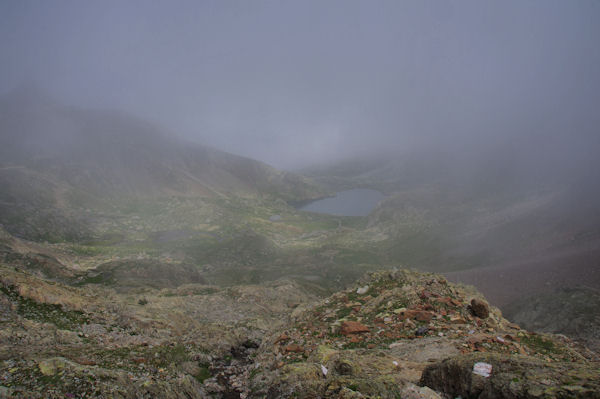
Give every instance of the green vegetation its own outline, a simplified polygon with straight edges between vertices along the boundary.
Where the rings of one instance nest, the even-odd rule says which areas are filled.
[[[560,352],[558,348],[557,348],[552,340],[544,338],[543,336],[539,335],[529,334],[531,335],[526,335],[522,338],[522,342],[528,346],[539,352],[544,353],[551,354]]]
[[[338,319],[347,318],[345,317],[349,316],[352,311],[353,310],[349,307],[343,307],[338,310],[336,315]]]
[[[207,379],[211,377],[212,375],[210,371],[209,366],[208,364],[200,364],[199,367],[199,372],[193,377],[195,378],[201,383],[202,383]]]
[[[89,322],[89,318],[82,312],[78,311],[72,311],[64,310],[62,306],[53,304],[39,303],[29,298],[24,297],[20,295],[14,286],[0,286],[0,291],[6,295],[10,300],[17,303],[17,313],[26,318],[44,323],[53,323],[57,328],[67,330],[73,330],[85,323]]]

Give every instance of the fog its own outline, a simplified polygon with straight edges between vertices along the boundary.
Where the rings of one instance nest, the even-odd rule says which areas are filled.
[[[600,143],[600,23],[600,3],[593,1],[542,1],[473,1],[439,2],[419,1],[281,1],[224,2],[72,1],[3,1],[0,5],[0,91],[7,92],[23,82],[36,82],[61,101],[70,105],[119,109],[143,117],[177,135],[288,169],[354,157],[373,157],[442,152],[463,159],[485,159],[491,156],[522,167],[596,177],[595,165]]]

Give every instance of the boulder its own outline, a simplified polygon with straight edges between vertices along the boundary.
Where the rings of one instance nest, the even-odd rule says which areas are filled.
[[[356,334],[361,333],[365,333],[370,331],[369,328],[361,323],[353,321],[344,321],[341,325],[340,329],[340,333],[344,335]]]
[[[471,304],[470,307],[474,315],[480,318],[484,319],[488,317],[489,315],[489,307],[487,303],[482,300],[475,298],[471,300]]]

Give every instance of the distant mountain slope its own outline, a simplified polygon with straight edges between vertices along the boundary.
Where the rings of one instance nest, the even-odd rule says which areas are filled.
[[[31,236],[27,229],[14,228],[26,219],[36,218],[38,224],[60,224],[60,218],[72,220],[68,224],[85,226],[82,216],[73,209],[94,207],[115,199],[143,197],[178,196],[267,196],[290,201],[304,200],[324,195],[321,190],[302,177],[275,169],[260,162],[181,140],[144,121],[116,111],[90,110],[62,106],[35,89],[20,89],[0,99],[0,184],[4,188],[0,194],[0,222],[9,230],[20,235]],[[67,236],[78,236],[80,232],[74,227]]]
[[[518,323],[527,329],[552,333],[562,333],[581,340],[591,349],[600,354],[600,314],[598,310],[600,303],[600,291],[588,288],[581,287],[577,288],[565,288],[556,290],[546,294],[534,295],[512,303],[506,307],[505,316]]]
[[[596,183],[590,176],[590,170],[561,174],[539,172],[544,167],[526,168],[523,162],[502,162],[503,154],[490,153],[488,158],[460,159],[441,153],[421,153],[390,159],[348,161],[306,171],[307,175],[332,189],[356,187],[370,187],[387,193],[386,197],[369,216],[369,227],[373,233],[384,234],[390,244],[384,249],[395,261],[439,272],[514,263],[541,257],[563,257],[571,253],[579,257],[587,252],[591,253],[600,248],[600,197]]]

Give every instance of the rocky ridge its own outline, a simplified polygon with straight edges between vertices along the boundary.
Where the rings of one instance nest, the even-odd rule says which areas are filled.
[[[265,338],[256,358],[258,366],[251,379],[252,397],[320,397],[343,398],[379,397],[386,398],[409,397],[518,398],[600,397],[600,369],[590,353],[565,337],[527,332],[504,319],[498,309],[490,306],[472,288],[448,283],[442,276],[402,271],[370,273],[354,288],[335,294],[308,311],[298,315],[292,325]],[[491,365],[491,375],[483,378],[472,371],[476,362]],[[417,384],[437,391],[415,393]]]

